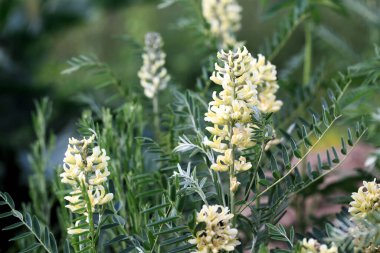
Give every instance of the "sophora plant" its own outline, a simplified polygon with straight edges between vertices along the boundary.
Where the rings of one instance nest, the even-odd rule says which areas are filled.
[[[292,201],[311,187],[318,185],[325,176],[339,167],[368,130],[363,119],[341,133],[340,146],[325,150],[323,155],[315,150],[326,138],[327,133],[345,118],[344,109],[361,97],[352,95],[357,91],[350,86],[356,74],[350,71],[329,82],[327,97],[315,100],[323,76],[319,68],[311,75],[310,49],[312,45],[309,36],[304,54],[303,86],[296,89],[288,98],[279,99],[282,89],[276,67],[270,62],[281,50],[298,25],[307,20],[305,35],[310,36],[310,17],[321,5],[336,6],[333,1],[297,1],[290,17],[261,51],[267,55],[253,56],[243,42],[238,41],[235,32],[239,30],[242,9],[235,0],[203,0],[201,5],[196,4],[190,8],[203,8],[192,21],[211,52],[207,62],[200,64],[203,71],[196,88],[192,91],[175,87],[165,66],[166,55],[163,49],[163,38],[157,33],[147,33],[142,54],[143,63],[138,75],[141,86],[137,93],[125,87],[109,66],[95,57],[81,56],[72,58],[63,74],[69,74],[85,69],[96,72],[102,87],[114,86],[120,102],[117,107],[104,107],[99,110],[84,110],[78,122],[79,138],[71,137],[53,182],[45,178],[48,157],[55,140],[46,133],[52,104],[46,99],[36,105],[34,124],[37,140],[32,146],[31,162],[33,176],[29,183],[32,203],[17,207],[8,193],[1,193],[1,218],[12,217],[15,222],[2,229],[22,231],[12,238],[21,252],[160,252],[168,253],[181,252],[211,253],[228,252],[294,252],[299,253],[378,252],[380,243],[380,185],[375,180],[366,182],[352,196],[352,201],[345,202],[349,208],[338,214],[336,219],[308,234],[292,226],[286,227],[280,223]],[[378,79],[378,57],[356,67],[359,72],[371,71],[370,75],[361,77],[365,87]],[[165,107],[160,106],[160,97],[165,89],[171,96]],[[144,134],[144,129],[155,133],[153,139]],[[314,165],[310,160],[311,154],[317,158]],[[144,116],[153,115],[153,124]],[[145,105],[142,93],[150,101]]]

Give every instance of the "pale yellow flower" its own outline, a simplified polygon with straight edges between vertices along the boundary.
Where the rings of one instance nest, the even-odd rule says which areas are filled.
[[[266,151],[270,149],[270,147],[275,146],[273,145],[277,145],[282,142],[281,141],[280,139],[273,139],[269,141],[268,141],[266,145],[265,146],[264,150]]]
[[[225,138],[228,134],[228,128],[227,126],[223,126],[223,127],[221,130],[218,125],[215,124],[214,127],[206,127],[206,130],[210,132],[213,135],[218,136],[222,138]]]
[[[236,177],[232,177],[230,180],[230,191],[235,192],[236,192],[240,184],[239,180],[238,182]]]
[[[241,126],[233,127],[233,132],[231,140],[231,143],[240,149],[243,149],[251,147],[255,145],[255,143],[251,141],[252,129],[253,128],[247,127],[242,126],[244,125],[239,125]]]
[[[67,234],[68,233],[70,235],[81,234],[89,231],[89,229],[75,228],[75,227],[73,228],[68,228]]]
[[[68,148],[65,155],[63,168],[64,172],[60,174],[62,183],[68,184],[71,186],[72,190],[69,195],[65,196],[64,199],[69,202],[66,206],[71,212],[88,216],[87,210],[96,211],[97,207],[105,204],[109,202],[113,199],[113,193],[106,193],[106,190],[103,185],[107,181],[110,174],[108,168],[108,161],[110,158],[106,155],[106,151],[98,146],[94,146],[95,135],[94,135],[86,139],[78,140],[74,138],[70,138]],[[68,229],[68,234],[76,234],[86,232],[86,229],[78,228],[76,224],[74,227]],[[83,191],[82,186],[86,187],[86,191],[91,206],[88,206],[87,202],[85,201],[86,195]]]
[[[197,224],[204,223],[205,225],[204,229],[197,231],[195,239],[188,240],[192,244],[196,244],[198,249],[192,253],[210,253],[208,252],[216,253],[224,251],[233,251],[237,245],[241,244],[237,239],[237,229],[231,228],[231,220],[234,215],[229,213],[229,208],[218,205],[212,205],[210,206],[204,205],[200,212],[197,215]]]
[[[213,127],[206,128],[210,133],[214,135],[212,140],[205,139],[204,144],[212,148],[213,150],[223,154],[217,156],[217,161],[210,168],[216,171],[228,171],[233,164],[234,171],[238,172],[246,170],[251,167],[250,163],[246,163],[245,159],[234,160],[232,152],[233,149],[241,151],[256,144],[251,139],[252,132],[251,119],[253,111],[253,106],[257,106],[257,96],[256,85],[252,84],[251,79],[252,68],[254,60],[251,55],[245,47],[243,47],[235,52],[231,51],[225,52],[222,50],[217,54],[222,64],[215,64],[215,70],[210,78],[215,83],[222,86],[223,90],[218,95],[215,91],[212,96],[214,100],[209,103],[209,109],[205,116],[205,121],[213,122]]]
[[[221,142],[225,139],[221,137],[217,137],[216,134],[213,138],[213,139],[211,142],[206,136],[203,142],[203,144],[208,146],[217,152],[223,153],[228,147],[227,144]]]
[[[277,74],[276,67],[266,60],[263,55],[259,54],[257,60],[256,58],[252,64],[251,82],[257,86],[258,92],[258,101],[259,99],[258,106],[259,110],[266,113],[275,112],[279,111],[282,106],[282,101],[276,99],[276,93],[279,87],[277,83]]]
[[[334,245],[333,245],[330,247],[324,244],[320,244],[317,240],[311,238],[309,239],[304,238],[302,242],[302,244],[301,253],[338,253],[338,248]]]
[[[87,232],[89,232],[89,229],[83,228],[79,228],[77,227],[81,224],[80,223],[78,220],[73,227],[69,228],[68,227],[67,233],[70,235],[81,234]]]
[[[229,167],[233,164],[232,153],[232,149],[227,149],[224,153],[224,155],[219,155],[218,154],[216,163],[215,163],[211,165],[211,169],[215,170],[216,171],[228,171]]]
[[[213,36],[219,40],[220,47],[224,48],[238,44],[235,37],[235,33],[240,29],[241,25],[241,15],[242,7],[238,4],[236,0],[202,0],[202,12],[204,17],[206,21],[210,27],[210,32]]]
[[[363,181],[363,185],[358,190],[358,192],[354,192],[351,196],[353,200],[350,204],[349,212],[355,217],[365,218],[370,212],[375,211],[380,211],[380,185],[376,183],[376,178],[374,181],[370,182]]]
[[[249,162],[247,162],[245,157],[241,156],[240,156],[239,160],[235,160],[234,165],[234,169],[235,167],[236,172],[240,172],[249,170],[252,166],[253,165]]]
[[[142,56],[143,60],[143,65],[138,73],[140,80],[141,85],[144,89],[144,94],[149,98],[155,97],[159,90],[162,90],[166,88],[170,79],[170,77],[167,72],[166,68],[164,67],[165,63],[166,54],[162,50],[163,43],[161,37],[159,33],[150,32],[146,34],[145,39],[145,50]]]

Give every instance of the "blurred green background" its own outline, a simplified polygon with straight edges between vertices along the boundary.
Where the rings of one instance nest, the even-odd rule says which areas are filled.
[[[66,61],[70,58],[81,54],[88,55],[96,55],[101,61],[109,64],[123,84],[138,93],[142,91],[136,74],[141,65],[141,45],[146,32],[155,31],[161,32],[165,43],[164,48],[167,54],[167,67],[175,83],[179,86],[194,89],[197,77],[201,74],[200,62],[204,60],[208,53],[193,30],[184,26],[191,17],[192,12],[177,3],[163,9],[157,7],[161,1],[123,0],[0,0],[0,110],[3,117],[0,123],[0,172],[1,188],[12,188],[20,182],[5,182],[8,173],[12,174],[20,170],[20,153],[28,149],[33,137],[31,126],[31,112],[34,108],[33,101],[48,95],[54,101],[54,113],[52,127],[57,133],[80,115],[80,108],[87,106],[85,96],[94,96],[100,104],[109,93],[95,89],[95,85],[90,75],[80,73],[69,76],[60,74],[67,66]],[[321,6],[313,17],[314,22],[313,45],[313,68],[323,60],[327,66],[325,70],[333,72],[358,61],[373,56],[373,44],[379,41],[379,31],[380,15],[374,16],[369,13],[359,13],[354,4],[347,1],[342,10],[337,11]],[[242,30],[237,34],[238,40],[244,40],[251,53],[258,53],[265,40],[270,37],[290,10],[284,7],[279,11],[268,12],[272,6],[293,1],[258,1],[240,0],[243,10]],[[304,40],[302,25],[297,30],[273,62],[279,70],[279,76],[287,77],[289,61],[295,61],[295,71],[287,85],[294,86],[300,85],[302,59]],[[380,1],[366,1],[369,6],[378,7]]]

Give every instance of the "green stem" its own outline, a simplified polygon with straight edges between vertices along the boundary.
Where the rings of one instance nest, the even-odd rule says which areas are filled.
[[[223,185],[222,184],[219,172],[216,172],[211,169],[210,168],[211,164],[209,160],[205,157],[204,156],[204,160],[207,165],[211,178],[213,182],[219,199],[219,203],[223,203],[223,206],[227,206],[226,205],[224,197]]]
[[[255,171],[254,169],[254,174],[249,184],[248,189],[251,189],[256,178],[256,189],[257,187],[258,181],[258,177],[257,172],[260,165],[261,160],[262,156],[265,146],[264,140],[263,142],[262,140],[261,148],[258,161],[257,160],[257,165]],[[248,190],[244,198],[246,200],[247,200],[249,196],[250,190]]]
[[[153,98],[152,100],[153,104],[154,123],[154,130],[156,139],[160,138],[159,137],[160,131],[159,117],[158,100],[158,94],[156,94]]]
[[[304,31],[305,33],[305,48],[304,59],[303,78],[303,85],[305,86],[309,83],[310,79],[311,70],[312,58],[312,27],[311,22],[307,22],[305,25]]]
[[[232,224],[234,228],[235,225],[235,218],[236,220],[235,213],[235,193],[231,186],[231,182],[232,180],[235,176],[234,164],[235,158],[235,148],[233,144],[231,142],[233,134],[233,127],[234,123],[232,121],[229,125],[229,140],[230,140],[229,144],[229,148],[232,149],[231,155],[232,163],[232,164],[229,169],[230,188],[230,205],[231,213],[235,215],[234,216],[232,220]]]
[[[342,159],[340,159],[340,162],[335,165],[335,166],[321,174],[313,180],[308,183],[301,188],[296,191],[291,193],[289,196],[290,197],[297,194],[307,188],[314,183],[324,177],[328,174],[332,172],[342,164],[351,153],[357,145],[367,131],[367,128],[366,130],[362,132],[362,133],[353,144],[352,147]]]
[[[150,252],[151,253],[155,252],[153,251],[158,241],[159,236],[156,236],[156,239],[155,237],[153,245]],[[172,207],[169,207],[167,212],[166,213],[164,218],[167,218],[169,215],[172,209]],[[164,224],[162,224],[159,226],[158,233],[161,232],[162,228],[163,228]]]
[[[82,193],[86,201],[87,210],[90,228],[90,237],[92,238],[89,238],[91,242],[91,248],[89,249],[91,253],[95,253],[97,252],[96,247],[96,241],[95,228],[93,219],[93,215],[91,203],[87,192],[87,188],[85,182],[82,182]]]
[[[222,200],[223,205],[226,206],[225,200],[223,187],[221,179],[220,174],[219,172],[216,172],[217,176],[218,183],[220,187],[220,192]]]

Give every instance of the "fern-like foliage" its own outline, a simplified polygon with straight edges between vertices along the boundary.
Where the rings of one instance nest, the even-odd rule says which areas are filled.
[[[27,229],[25,231],[20,233],[14,237],[9,240],[12,241],[17,241],[27,237],[34,237],[35,242],[29,245],[20,252],[29,252],[37,249],[42,250],[49,253],[58,253],[58,249],[55,237],[46,226],[43,226],[37,217],[32,215],[27,212],[23,214],[19,211],[15,209],[15,205],[13,200],[9,194],[5,192],[0,192],[0,197],[3,201],[0,201],[0,206],[6,206],[11,210],[9,211],[0,213],[0,218],[13,217],[17,218],[18,221],[10,225],[3,228],[3,230],[10,230],[17,229],[23,227]]]
[[[291,36],[295,30],[309,15],[307,6],[304,1],[299,1],[299,4],[296,4],[290,15],[283,21],[277,31],[273,34],[271,38],[266,40],[263,47],[261,48],[260,52],[262,52],[267,56],[270,61],[274,59],[284,46]]]
[[[378,45],[375,45],[374,53],[374,57],[373,57],[367,61],[358,63],[350,67],[349,68],[349,72],[352,77],[366,77],[365,80],[364,84],[375,84],[380,78],[380,70],[379,72],[380,64],[380,49]]]
[[[270,238],[273,240],[286,242],[290,248],[293,248],[295,243],[295,232],[293,227],[290,228],[289,233],[288,235],[288,233],[283,225],[279,224],[276,226],[269,223],[266,224],[266,225],[269,229]]]
[[[121,95],[126,97],[128,93],[125,87],[121,85],[121,81],[117,77],[109,65],[99,60],[96,56],[91,56],[81,55],[77,57],[72,57],[68,62],[70,67],[62,71],[61,74],[72,74],[75,72],[82,70],[88,71],[92,76],[96,77],[96,84],[97,88],[103,88],[108,86],[112,86],[116,87],[119,93],[114,94],[116,95]],[[114,99],[112,96],[109,100]]]
[[[32,175],[30,176],[28,181],[30,189],[29,193],[32,201],[32,209],[36,216],[46,225],[48,225],[50,221],[50,215],[54,199],[54,195],[49,194],[51,186],[50,182],[45,178],[48,170],[48,162],[54,145],[55,139],[54,135],[48,133],[48,122],[50,121],[52,112],[52,103],[48,98],[44,98],[40,101],[35,103],[35,111],[32,115],[33,127],[36,137],[35,141],[31,146],[31,151],[29,156],[28,156],[32,171]]]
[[[245,194],[246,198],[238,203],[240,206],[239,213],[243,213],[248,207],[252,214],[247,217],[248,219],[243,218],[255,232],[258,235],[252,239],[258,247],[269,235],[262,230],[265,223],[276,224],[284,214],[288,199],[293,195],[300,192],[316,182],[338,167],[352,151],[354,146],[356,145],[366,132],[366,128],[363,122],[358,122],[354,131],[350,128],[347,129],[347,137],[341,137],[341,147],[338,149],[333,147],[325,152],[325,159],[319,154],[317,155],[318,163],[315,169],[308,160],[308,157],[317,145],[321,142],[328,131],[333,128],[336,123],[342,116],[339,104],[339,100],[343,94],[347,84],[343,84],[343,88],[337,84],[336,91],[329,91],[330,105],[323,99],[321,114],[311,110],[310,115],[311,121],[301,118],[296,122],[292,131],[288,131],[280,130],[282,136],[280,145],[277,145],[277,151],[272,151],[268,153],[266,165],[260,162],[256,171],[250,175],[249,179],[246,183],[247,190]],[[257,151],[252,151],[257,154],[250,157],[256,162],[261,160],[262,155],[258,155]],[[267,196],[268,200],[264,202],[261,200],[263,196]],[[269,123],[264,120],[260,123],[265,125]],[[271,227],[268,232],[269,232],[275,228]],[[270,177],[268,171],[272,173]],[[262,130],[266,127],[260,127]],[[254,124],[258,124],[256,120]]]
[[[338,246],[345,252],[355,252],[359,251],[368,252],[375,252],[375,247],[380,244],[380,212],[374,212],[368,215],[365,219],[357,218],[353,219],[347,211],[347,209],[343,209],[342,212],[337,215],[336,220],[332,223],[328,223],[326,226],[327,237],[325,239],[326,241],[333,242]]]
[[[199,183],[196,172],[196,168],[194,168],[192,172],[191,170],[191,164],[189,163],[186,170],[182,170],[181,166],[178,163],[178,172],[174,173],[173,177],[179,177],[181,189],[179,193],[183,193],[188,194],[197,193],[201,199],[202,199],[203,203],[208,204],[207,197],[208,196],[213,195],[213,193],[211,192],[207,192],[207,196],[203,189],[206,185],[207,177],[203,177]]]

